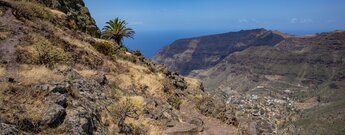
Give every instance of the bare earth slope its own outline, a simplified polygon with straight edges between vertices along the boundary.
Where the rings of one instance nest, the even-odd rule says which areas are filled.
[[[230,133],[235,134],[238,128],[237,124],[229,123],[237,120],[231,108],[219,110],[222,117],[212,118],[212,121],[218,123],[215,127],[213,123],[205,122],[197,117],[206,117],[194,106],[208,95],[203,92],[201,83],[193,79],[183,77],[175,73],[169,71],[164,67],[145,59],[139,52],[128,52],[124,46],[118,45],[114,42],[98,38],[100,33],[82,0],[0,0],[0,135],[34,134],[99,135],[129,134],[134,135],[140,135],[144,134],[155,135],[184,133],[191,134],[204,134],[203,126],[207,127],[206,131],[217,129],[226,130]],[[188,114],[183,106],[187,103],[195,110],[196,115]],[[209,109],[206,105],[203,109]]]

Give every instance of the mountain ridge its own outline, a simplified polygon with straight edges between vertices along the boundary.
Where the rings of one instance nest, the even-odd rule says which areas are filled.
[[[251,46],[243,50],[230,53],[215,65],[204,68],[195,69],[184,75],[200,79],[203,83],[206,91],[224,99],[231,103],[250,107],[261,99],[283,103],[285,107],[289,106],[294,107],[286,110],[297,110],[297,113],[293,111],[274,112],[278,114],[281,113],[288,117],[284,120],[277,120],[279,128],[278,133],[281,134],[285,133],[290,134],[298,133],[305,134],[315,133],[316,134],[326,134],[332,132],[331,134],[338,134],[344,131],[344,128],[339,128],[341,121],[331,117],[343,118],[345,116],[337,112],[344,112],[344,106],[338,106],[343,102],[345,83],[344,77],[345,57],[345,32],[338,29],[338,31],[320,33],[312,35],[295,36],[291,35],[286,36],[278,43],[273,45]],[[173,60],[170,63],[157,61],[163,64],[175,68],[177,63],[182,60],[171,58],[167,58]],[[185,65],[193,64],[187,61]],[[177,68],[184,69],[183,65]],[[176,58],[181,54],[176,53]],[[327,109],[326,113],[320,113]],[[209,47],[213,47],[211,43]]]
[[[280,34],[276,34],[272,31],[269,31],[265,29],[255,29],[253,30],[244,30],[237,32],[231,32],[206,36],[184,39],[177,40],[170,45],[166,47],[161,49],[153,58],[154,61],[164,64],[169,65],[168,67],[172,70],[177,71],[181,69],[180,73],[187,76],[190,71],[201,68],[206,68],[214,65],[220,61],[226,56],[234,52],[243,50],[251,46],[274,45],[283,40],[283,36]],[[194,64],[188,63],[187,65],[187,61],[191,62]],[[194,63],[193,61],[198,61]],[[183,69],[178,67],[183,67]]]

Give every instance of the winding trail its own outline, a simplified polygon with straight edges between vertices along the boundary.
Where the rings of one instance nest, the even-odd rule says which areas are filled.
[[[9,77],[15,78],[17,76],[16,73],[17,64],[16,59],[17,58],[16,53],[16,45],[20,43],[20,39],[25,36],[23,35],[25,34],[17,32],[21,25],[19,24],[23,22],[21,22],[16,19],[11,10],[7,10],[7,11],[3,13],[0,17],[0,31],[5,32],[10,32],[11,34],[5,40],[1,40],[0,43],[0,60],[1,64],[4,64],[6,69],[6,76]]]
[[[180,110],[185,117],[194,118],[192,117],[199,118],[204,122],[204,131],[199,133],[199,135],[236,135],[238,134],[238,130],[236,127],[223,123],[219,120],[214,118],[208,117],[205,116],[195,109],[195,104],[191,103],[192,102],[188,102],[181,105],[181,109]]]

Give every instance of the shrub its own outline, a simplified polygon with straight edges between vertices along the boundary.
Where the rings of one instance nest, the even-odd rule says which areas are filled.
[[[71,56],[62,49],[52,45],[48,40],[44,39],[43,39],[34,44],[34,47],[37,54],[36,55],[36,64],[45,65],[45,66],[50,68],[54,67],[57,63],[65,62],[66,63],[69,61]]]
[[[113,44],[109,42],[95,42],[95,44],[93,45],[95,49],[101,53],[105,54],[106,55],[113,55],[115,54],[117,49],[118,49],[115,44]]]
[[[181,98],[180,98],[176,96],[170,96],[167,100],[168,103],[176,109],[180,110],[178,109],[180,109],[180,104],[181,106],[182,102]]]
[[[16,9],[16,10],[15,14],[17,18],[24,17],[31,20],[35,18],[35,17],[45,19],[50,19],[51,15],[50,11],[46,10],[44,6],[36,2],[32,1],[30,1],[26,0],[18,2],[12,6]]]
[[[146,135],[148,131],[146,129],[144,125],[138,125],[130,123],[129,126],[132,130],[132,133],[130,134],[137,135]]]

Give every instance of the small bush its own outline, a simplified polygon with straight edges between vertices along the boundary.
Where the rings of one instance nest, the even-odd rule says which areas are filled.
[[[26,0],[18,2],[12,6],[16,9],[16,10],[15,14],[17,18],[24,17],[31,20],[35,18],[50,19],[51,17],[51,13],[47,10],[46,10],[44,6],[36,2]]]
[[[170,96],[167,100],[168,103],[176,109],[180,110],[178,109],[180,109],[180,104],[181,106],[182,102],[181,98],[180,98],[176,96]]]
[[[57,63],[61,63],[63,62],[68,63],[69,60],[71,56],[62,49],[54,46],[47,40],[41,40],[34,44],[34,47],[37,54],[36,55],[37,59],[36,60],[36,64],[44,65],[50,68],[54,67]]]
[[[95,42],[95,44],[93,45],[95,49],[101,53],[102,53],[109,56],[116,54],[116,50],[118,49],[115,44],[114,44],[107,42]]]
[[[131,123],[130,125],[129,123],[129,128],[130,126],[132,130],[132,134],[135,135],[146,135],[148,131],[147,130],[144,125],[136,125]]]

